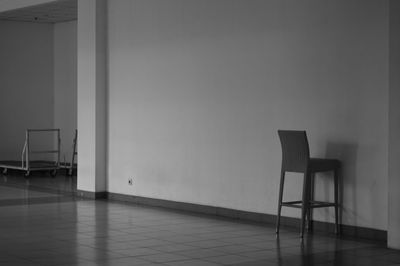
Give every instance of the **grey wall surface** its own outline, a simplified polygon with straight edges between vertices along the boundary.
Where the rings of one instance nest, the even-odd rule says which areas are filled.
[[[15,159],[20,160],[25,138],[25,130],[28,128],[52,128],[54,119],[54,101],[53,78],[54,71],[53,62],[53,26],[51,25],[17,22],[10,22],[0,21],[0,34],[1,38],[0,45],[0,96],[1,100],[0,109],[0,119],[2,126],[0,132],[0,160],[6,160]]]
[[[390,64],[389,111],[389,173],[388,222],[388,243],[389,247],[400,249],[400,210],[399,206],[400,200],[400,166],[399,162],[400,154],[400,89],[400,15],[400,5],[399,1],[390,1]]]
[[[72,141],[77,124],[76,73],[77,69],[76,62],[76,22],[72,22],[56,24],[45,24],[18,22],[10,22],[0,21],[0,31],[2,40],[0,44],[0,69],[1,77],[0,82],[2,103],[0,107],[1,113],[0,115],[3,127],[0,133],[0,160],[20,160],[25,138],[25,129],[30,128],[61,128],[62,150],[61,160],[65,156],[68,162],[71,156],[72,148]],[[36,147],[42,149],[46,146],[53,144],[51,135],[34,139]]]
[[[255,0],[251,1],[229,0],[214,1],[176,0],[156,1],[150,0],[109,1],[108,19],[109,85],[108,191],[112,192],[266,213],[275,213],[276,209],[281,153],[276,129],[307,129],[312,156],[335,157],[343,161],[342,199],[344,224],[387,230],[388,120],[388,10],[386,1],[335,1]],[[317,198],[324,199],[332,197],[332,186],[326,175],[320,175]],[[286,199],[296,199],[300,194],[301,179],[293,174],[288,182]],[[333,221],[333,212],[320,210],[315,212],[316,220]],[[298,217],[298,211],[285,210],[284,215]],[[133,186],[128,185],[128,178],[133,178]]]
[[[77,24],[75,20],[71,22],[60,23],[54,24],[54,127],[61,129],[61,135],[62,139],[61,148],[62,153],[61,158],[62,161],[70,162],[72,154],[74,133],[77,128]]]

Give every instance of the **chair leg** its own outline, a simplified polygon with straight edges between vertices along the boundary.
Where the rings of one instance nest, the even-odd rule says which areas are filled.
[[[339,221],[339,188],[338,173],[338,169],[335,169],[334,172],[334,191],[335,215],[335,234],[340,234]]]
[[[283,170],[281,170],[280,186],[279,191],[278,209],[277,213],[276,230],[276,234],[279,234],[280,221],[282,205],[283,195],[284,184],[285,176],[285,171]]]
[[[302,207],[301,222],[301,226],[300,237],[303,238],[304,234],[306,219],[307,207],[305,206]]]
[[[309,197],[309,202],[313,201],[314,199],[314,186],[315,174],[313,173],[314,174],[310,174],[309,189],[309,193],[308,191]],[[307,228],[309,232],[312,231],[312,219],[313,209],[309,206],[308,210],[307,219],[308,224]]]
[[[310,181],[309,183],[310,176],[307,171],[304,175],[303,188],[302,199],[301,218],[301,224],[300,237],[303,238],[306,221],[306,217],[308,212],[309,212],[309,187]]]

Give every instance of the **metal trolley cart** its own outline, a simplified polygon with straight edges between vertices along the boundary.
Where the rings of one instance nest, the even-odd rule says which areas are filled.
[[[59,168],[60,154],[60,145],[61,141],[60,136],[60,129],[26,129],[26,136],[21,158],[21,161],[0,161],[0,166],[3,170],[3,174],[7,174],[8,169],[12,169],[16,170],[25,171],[25,176],[28,177],[32,171],[49,171],[52,176],[56,175]],[[52,135],[51,141],[56,141],[55,149],[41,149],[36,147],[32,147],[31,139],[33,134],[48,134]],[[37,155],[45,155],[53,157],[51,160],[35,160],[31,159]]]

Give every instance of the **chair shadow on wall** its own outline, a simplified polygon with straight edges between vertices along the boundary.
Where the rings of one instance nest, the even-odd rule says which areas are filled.
[[[325,158],[333,158],[337,159],[341,161],[341,168],[339,174],[339,201],[340,205],[339,212],[339,225],[340,223],[343,231],[342,218],[345,213],[347,218],[352,218],[355,220],[353,221],[356,225],[356,206],[355,204],[357,196],[357,185],[355,179],[356,173],[356,169],[355,167],[357,159],[357,154],[358,146],[356,143],[352,143],[334,142],[328,141],[326,145],[326,151]],[[330,182],[323,182],[322,188],[321,188],[324,195],[329,195],[332,190]],[[343,204],[344,200],[344,188],[346,187],[347,194],[351,190],[351,199],[346,199],[346,202],[352,202],[353,206],[345,205]],[[329,220],[329,210],[325,209],[323,215],[325,219],[323,220]],[[324,174],[321,174],[322,180]]]

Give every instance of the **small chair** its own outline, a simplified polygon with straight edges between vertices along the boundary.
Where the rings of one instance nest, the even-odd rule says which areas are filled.
[[[339,235],[338,212],[339,205],[338,198],[338,176],[341,163],[339,160],[333,159],[310,158],[309,151],[309,145],[305,131],[283,130],[278,130],[278,134],[280,139],[282,150],[282,162],[279,195],[278,213],[277,218],[276,233],[279,234],[280,219],[282,206],[288,207],[301,208],[301,226],[300,237],[303,238],[306,220],[308,220],[308,228],[311,229],[312,213],[312,208],[329,207],[335,207],[335,233]],[[326,172],[329,171],[333,171],[334,175],[334,203],[328,202],[314,201],[314,174],[318,172]],[[304,176],[302,197],[302,201],[293,201],[283,202],[283,195],[285,176],[285,172],[291,172],[302,173]]]

